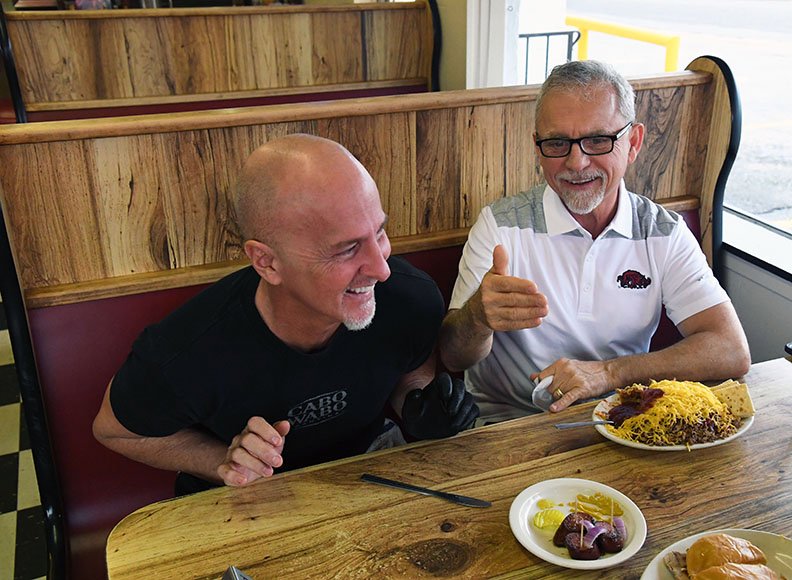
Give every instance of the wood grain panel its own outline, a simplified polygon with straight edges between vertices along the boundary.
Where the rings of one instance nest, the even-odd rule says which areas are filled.
[[[308,84],[326,85],[355,82],[365,78],[363,67],[363,38],[360,32],[361,15],[354,13],[343,14],[312,14],[312,24],[313,44],[312,59],[313,75]],[[385,79],[404,78],[411,77],[392,75]],[[415,77],[423,76],[428,68],[418,72]],[[409,49],[405,54],[411,54]]]
[[[416,220],[418,233],[427,233],[463,227],[459,210],[461,197],[461,151],[460,134],[464,121],[460,108],[443,110],[421,111],[416,113],[416,203]]]
[[[461,206],[460,213],[462,220],[461,226],[470,228],[485,205],[505,195],[505,124],[505,105],[487,106],[470,107],[465,110],[465,124],[462,136],[461,181]]]
[[[85,169],[95,173],[102,201],[97,207],[98,221],[103,226],[101,231],[102,241],[107,253],[108,277],[169,269],[172,264],[168,256],[167,226],[161,187],[168,187],[167,181],[161,181],[161,176],[167,172],[170,159],[150,136],[139,136],[133,139],[113,138],[90,142],[96,164]]]
[[[9,229],[17,250],[19,273],[26,287],[36,287],[71,282],[77,279],[102,279],[108,276],[105,248],[101,236],[104,226],[97,218],[97,205],[101,202],[95,174],[81,169],[96,166],[91,149],[81,142],[48,143],[42,147],[24,146],[15,152],[14,160],[4,159],[0,166],[0,179],[22,180],[23,190],[11,191],[3,186],[3,202]]]
[[[681,127],[682,109],[684,102],[684,88],[668,88],[638,93],[636,103],[636,118],[646,126],[643,146],[636,161],[625,176],[625,181],[629,189],[656,200],[681,194],[674,180],[674,168],[684,157],[684,146],[681,142]]]
[[[378,184],[395,250],[408,251],[459,244],[485,204],[530,188],[542,180],[532,140],[536,87],[413,95],[244,110],[145,116],[126,119],[41,123],[0,128],[0,190],[16,252],[21,280],[29,298],[45,303],[59,303],[176,285],[191,279],[208,282],[241,257],[239,240],[232,221],[230,198],[239,170],[251,150],[274,137],[300,132],[324,136],[344,144],[364,164]],[[638,118],[647,123],[647,140],[627,179],[629,188],[675,207],[708,204],[724,152],[714,145],[713,117],[730,114],[724,102],[716,101],[717,87],[709,88],[713,75],[686,73],[637,80]],[[710,232],[711,214],[702,213],[705,234]]]
[[[69,23],[57,21],[48,21],[24,24],[18,27],[9,20],[8,25],[9,37],[13,48],[22,96],[25,103],[43,101],[64,101],[86,98],[96,93],[94,66],[83,66],[78,60],[81,56],[92,52],[91,39],[88,22]]]
[[[256,125],[268,123],[399,112],[422,111],[471,106],[532,101],[536,99],[539,86],[527,86],[438,92],[377,98],[357,99],[219,110],[204,112],[189,112],[108,119],[95,119],[54,123],[33,123],[25,126],[7,125],[0,132],[0,145],[5,144],[56,141],[65,139],[86,138],[178,131],[242,125]],[[712,74],[686,71],[678,73],[666,73],[657,78],[638,78],[633,83],[637,92],[680,86],[697,86],[711,83]]]
[[[535,106],[533,101],[506,104],[504,108],[506,137],[505,144],[505,165],[506,195],[512,195],[529,190],[543,180],[538,157],[534,143],[533,136],[535,128]]]
[[[24,101],[28,109],[77,108],[96,101],[106,101],[103,106],[128,99],[206,95],[216,98],[241,98],[262,90],[337,85],[422,78],[428,83],[431,67],[432,37],[427,3],[420,2],[387,9],[374,5],[326,7],[265,8],[254,10],[147,11],[143,10],[111,11],[77,19],[71,12],[49,11],[45,18],[11,13],[8,24]]]
[[[87,21],[89,38],[89,50],[97,53],[97,60],[91,67],[85,67],[95,79],[92,92],[87,95],[96,94],[105,99],[123,97],[130,94],[134,95],[137,86],[147,86],[149,83],[138,83],[139,73],[134,76],[129,66],[123,66],[128,60],[128,55],[132,55],[148,69],[154,69],[154,74],[149,74],[150,79],[163,75],[163,64],[150,54],[151,37],[146,38],[146,29],[138,29],[123,21],[111,21],[104,23],[97,21]],[[77,60],[78,56],[64,52],[64,47],[60,47],[61,54],[68,54],[68,58]],[[68,93],[63,92],[63,99],[70,100]],[[145,25],[146,21],[138,20],[139,25]],[[78,62],[74,62],[75,68],[80,68]],[[65,91],[66,86],[60,86],[60,90]]]
[[[416,233],[415,218],[415,151],[414,114],[397,113],[390,115],[330,119],[320,121],[317,126],[318,134],[343,144],[368,169],[378,186],[384,210],[388,216],[387,232],[389,236],[398,237]]]
[[[422,76],[430,65],[432,41],[428,33],[428,12],[410,11],[403,11],[398,13],[376,12],[362,13],[363,20],[367,68],[366,73],[366,80],[382,80],[394,78],[410,78]]]

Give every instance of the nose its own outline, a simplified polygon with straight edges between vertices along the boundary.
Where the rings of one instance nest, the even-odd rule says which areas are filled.
[[[584,168],[590,164],[589,156],[584,153],[579,143],[572,143],[570,151],[565,160],[565,164],[569,169],[578,170]]]
[[[387,280],[391,272],[389,267],[387,261],[391,253],[391,246],[387,234],[383,233],[380,239],[367,244],[369,248],[366,257],[365,265],[361,269],[362,273],[380,282]]]

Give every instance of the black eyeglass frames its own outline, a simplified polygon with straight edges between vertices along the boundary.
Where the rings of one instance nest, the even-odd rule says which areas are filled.
[[[573,144],[577,144],[586,155],[593,156],[608,154],[613,150],[616,141],[624,135],[635,122],[631,121],[614,135],[603,135],[589,136],[577,139],[557,138],[552,138],[536,140],[536,144],[539,148],[542,155],[548,158],[559,158],[566,157],[570,152]]]

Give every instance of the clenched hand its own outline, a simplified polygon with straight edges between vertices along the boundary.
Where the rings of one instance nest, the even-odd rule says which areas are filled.
[[[224,462],[217,469],[217,473],[226,485],[233,486],[243,486],[260,478],[272,476],[275,468],[282,466],[283,461],[281,455],[285,442],[285,437],[290,429],[290,423],[284,420],[271,425],[261,417],[252,417],[248,422],[244,430],[232,440],[231,444],[228,448]]]
[[[402,410],[402,418],[405,429],[410,435],[419,439],[437,439],[451,436],[471,426],[480,413],[471,394],[467,392],[463,381],[451,378],[447,373],[442,373],[422,389],[414,389],[407,394]]]

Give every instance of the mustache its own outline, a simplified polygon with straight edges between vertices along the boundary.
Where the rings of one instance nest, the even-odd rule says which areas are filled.
[[[560,179],[566,181],[583,181],[592,180],[598,178],[604,178],[605,176],[603,172],[599,170],[591,170],[583,172],[564,171],[556,174],[556,179]]]

